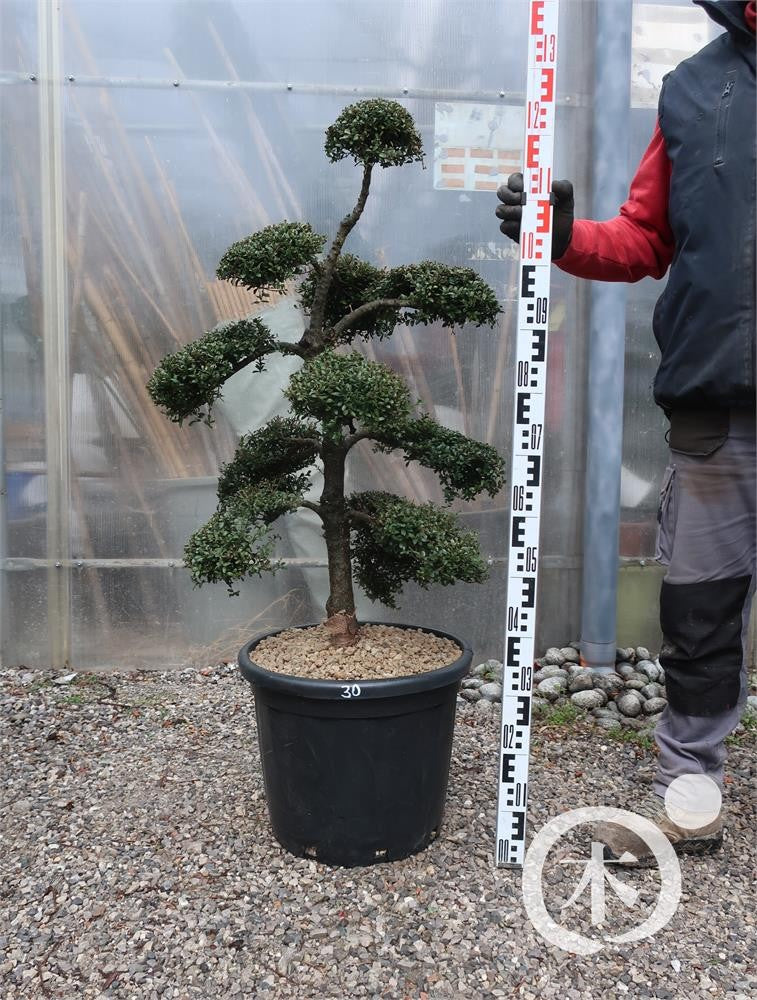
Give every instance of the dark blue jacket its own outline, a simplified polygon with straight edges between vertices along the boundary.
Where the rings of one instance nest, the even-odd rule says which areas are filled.
[[[667,410],[698,408],[755,406],[755,207],[757,188],[755,149],[755,39],[744,23],[744,3],[694,0],[728,30],[665,77],[659,103],[659,121],[672,167],[668,215],[676,245],[666,288],[655,307],[654,330],[663,357],[655,381],[655,400]]]

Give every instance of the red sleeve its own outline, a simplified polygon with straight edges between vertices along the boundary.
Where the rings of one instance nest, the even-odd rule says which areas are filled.
[[[650,143],[638,167],[630,187],[629,197],[621,208],[618,216],[610,220],[599,222],[583,219],[574,221],[571,242],[566,252],[555,263],[564,271],[578,277],[597,280],[635,282],[646,276],[663,277],[673,257],[674,241],[667,214],[671,167],[658,122]]]

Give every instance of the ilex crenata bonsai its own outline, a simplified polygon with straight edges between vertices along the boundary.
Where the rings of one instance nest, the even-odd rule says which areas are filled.
[[[446,501],[498,494],[504,483],[503,461],[492,447],[443,427],[415,403],[399,375],[349,348],[354,338],[388,338],[398,324],[493,325],[500,310],[492,290],[473,270],[427,261],[382,270],[341,250],[365,206],[374,169],[422,162],[422,142],[411,115],[397,102],[369,99],[347,107],[326,133],[325,152],[332,162],[351,156],[362,168],[362,187],[354,208],[342,221],[331,246],[305,222],[281,222],[231,245],[219,264],[217,276],[265,296],[299,277],[299,293],[308,324],[298,343],[279,342],[259,317],[230,323],[206,334],[160,363],[147,385],[152,398],[171,420],[211,423],[212,409],[229,377],[251,364],[261,371],[272,352],[299,356],[303,363],[285,389],[292,415],[275,419],[241,438],[234,458],[220,471],[217,513],[187,541],[184,560],[195,583],[224,581],[233,594],[236,581],[276,569],[274,521],[303,507],[315,511],[323,525],[330,584],[326,618],[335,643],[353,643],[359,638],[354,592],[355,580],[369,597],[393,607],[405,582],[415,581],[423,587],[460,581],[482,582],[487,574],[475,534],[462,530],[453,513],[432,503],[419,504],[387,492],[345,493],[345,470],[352,447],[367,439],[379,453],[396,450],[438,473]],[[316,462],[323,466],[323,490],[317,503],[305,498]]]

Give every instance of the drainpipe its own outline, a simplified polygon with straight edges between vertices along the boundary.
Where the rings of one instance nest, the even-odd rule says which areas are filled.
[[[600,672],[612,672],[615,666],[617,580],[619,560],[620,485],[622,452],[626,288],[623,283],[592,282],[590,294],[590,347],[589,358],[587,460],[585,499],[581,657],[585,665]],[[593,174],[592,219],[603,220],[616,215],[628,192],[632,8],[632,0],[621,0],[611,3],[600,0],[596,5],[595,75],[593,122]]]

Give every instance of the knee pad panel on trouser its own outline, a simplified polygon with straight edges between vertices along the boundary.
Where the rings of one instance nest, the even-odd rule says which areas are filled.
[[[665,672],[667,696],[671,708],[690,716],[712,716],[733,708],[739,700],[743,657],[742,636],[742,614],[751,578],[745,577],[686,584],[671,584],[663,581],[660,598],[660,620],[664,640],[659,660]]]

